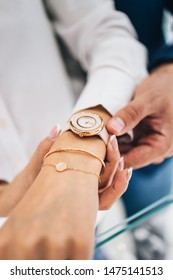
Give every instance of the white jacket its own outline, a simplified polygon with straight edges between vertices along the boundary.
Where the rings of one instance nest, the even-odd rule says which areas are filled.
[[[53,23],[49,21],[42,0],[0,0],[0,178],[10,181],[25,165],[38,142],[42,139],[57,122],[63,127],[73,111],[77,111],[83,108],[94,106],[100,104],[112,114],[129,102],[136,86],[146,75],[146,49],[137,41],[135,32],[128,18],[122,13],[116,11],[111,0],[44,0],[45,5],[53,17]],[[64,41],[74,57],[88,73],[88,80],[75,106],[76,97],[71,85],[70,78],[66,72],[55,35],[56,31]]]

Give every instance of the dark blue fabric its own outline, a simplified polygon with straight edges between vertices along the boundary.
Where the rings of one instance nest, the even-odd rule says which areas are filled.
[[[173,158],[166,159],[162,164],[155,165],[151,165],[141,169],[135,170],[132,177],[127,190],[123,196],[123,199],[128,217],[146,207],[152,203],[171,193],[172,186],[173,182],[173,175],[172,177],[173,169]]]
[[[121,11],[127,14],[134,26],[137,32],[139,39],[147,48],[149,52],[149,64],[147,68],[152,69],[160,64],[173,61],[173,46],[166,46],[164,39],[163,33],[162,29],[163,15],[164,8],[168,8],[171,13],[173,10],[173,1],[165,0],[115,0],[116,8]]]
[[[162,63],[173,61],[173,46],[167,46],[165,43],[162,29],[163,13],[165,7],[173,11],[173,1],[155,0],[115,0],[116,8],[121,11],[127,14],[135,28],[138,34],[139,40],[147,47],[149,54],[149,63],[148,68],[151,69]],[[123,196],[123,197],[128,217],[171,192],[172,184],[173,162],[173,157],[165,161],[161,164],[153,165],[134,171],[134,172],[127,191]]]

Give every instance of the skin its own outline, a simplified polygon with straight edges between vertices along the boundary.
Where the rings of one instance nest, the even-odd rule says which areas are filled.
[[[48,137],[42,141],[37,148],[31,159],[25,168],[15,177],[11,183],[2,183],[0,186],[0,191],[1,189],[0,196],[0,215],[1,217],[5,217],[9,215],[12,210],[19,202],[23,197],[34,181],[39,173],[42,165],[44,155],[48,152],[56,139],[56,137],[52,139]]]
[[[132,166],[134,168],[140,168],[148,165],[152,163],[160,163],[169,157],[173,155],[173,140],[172,142],[173,125],[173,64],[169,63],[158,67],[139,85],[135,92],[133,100],[129,104],[114,115],[107,124],[107,128],[110,133],[114,133],[118,136],[122,135],[132,129],[134,130],[134,141],[129,145],[124,145],[120,147],[120,149],[124,157],[126,167]],[[114,126],[114,122],[117,117],[123,121],[124,127],[121,131],[117,131]]]
[[[127,187],[130,176],[129,170],[122,168],[122,164],[118,167],[120,156],[115,138],[109,141],[106,159],[106,165],[105,174],[102,175],[99,194],[98,193],[98,180],[96,176],[86,174],[81,172],[67,171],[58,174],[53,167],[44,167],[40,169],[41,165],[37,164],[37,168],[33,177],[31,176],[34,165],[30,164],[25,170],[33,181],[29,187],[29,184],[22,189],[16,200],[17,204],[14,208],[14,202],[11,208],[3,210],[7,214],[10,209],[9,218],[0,231],[0,259],[90,259],[92,256],[94,245],[96,215],[98,210],[100,200],[100,209],[106,209],[122,195]],[[61,134],[53,144],[51,149],[62,147],[79,147],[97,153],[98,156],[104,158],[106,152],[105,145],[99,137],[92,137],[89,139],[81,139],[71,132],[66,132]],[[101,163],[94,158],[90,157],[86,160],[86,155],[66,153],[57,153],[50,156],[46,159],[48,163],[54,164],[60,161],[64,161],[70,165],[77,166],[84,170],[91,170],[94,172],[101,172]],[[105,122],[111,117],[100,108],[94,108],[93,112],[101,114]],[[31,162],[35,162],[37,158],[37,151]],[[43,157],[46,149],[41,153],[41,146],[38,151]],[[108,176],[111,178],[109,181]]]

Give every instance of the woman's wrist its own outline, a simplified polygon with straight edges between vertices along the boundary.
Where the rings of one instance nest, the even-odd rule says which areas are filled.
[[[102,165],[101,160],[104,160],[106,151],[106,147],[104,142],[99,136],[85,137],[80,137],[71,131],[62,132],[51,148],[50,152],[57,151],[51,154],[50,154],[45,158],[44,163],[44,167],[42,168],[42,172],[43,176],[47,176],[43,174],[46,173],[48,177],[52,176],[56,180],[64,178],[64,180],[68,180],[68,178],[78,176],[84,178],[81,180],[89,180],[89,179],[95,183],[97,179],[97,187],[98,185],[99,175],[102,169]],[[88,112],[92,112],[100,115],[103,119],[105,124],[111,116],[101,107],[90,108],[84,111]],[[56,170],[56,166],[62,164],[66,167],[64,171],[60,172]],[[69,148],[74,149],[79,149],[85,152],[75,151],[71,152],[67,150],[65,151],[59,151],[63,148],[64,149]],[[88,152],[94,154],[95,156],[88,154]]]
[[[96,158],[84,153],[80,154],[80,153],[59,152],[52,154],[45,159],[45,163],[49,165],[43,166],[39,175],[41,180],[39,186],[44,182],[44,187],[51,186],[51,190],[58,194],[61,189],[63,191],[72,187],[75,188],[79,188],[79,191],[87,189],[91,187],[90,191],[94,194],[98,189],[98,177],[90,173],[95,173],[99,174],[101,170],[102,166],[101,162]],[[56,142],[51,150],[55,150],[64,147],[69,147],[74,148],[79,147],[84,150],[92,152],[101,158],[104,158],[104,153],[105,145],[102,140],[98,137],[93,137],[89,139],[81,139],[72,133],[73,132],[68,131],[60,135]],[[80,171],[76,170],[66,170],[62,172],[57,172],[55,166],[57,164],[61,162],[64,162],[68,166],[76,169],[80,169]],[[55,165],[50,167],[49,164]],[[87,171],[91,174],[86,174]]]
[[[49,155],[45,160],[46,164],[53,164],[55,165],[59,163],[59,162],[63,162],[69,166],[74,168],[83,169],[87,171],[91,171],[93,170],[96,172],[100,172],[102,167],[101,159],[103,160],[105,156],[105,145],[101,139],[97,136],[92,137],[88,138],[82,139],[78,136],[76,136],[73,132],[69,131],[67,131],[60,135],[56,142],[51,149],[51,151],[55,151],[57,150],[58,151],[54,153]],[[67,150],[65,151],[60,151],[61,148],[72,148],[74,151],[71,152]],[[75,150],[75,149],[79,149],[82,151],[75,151]]]
[[[59,150],[45,158],[44,162],[45,164],[42,168],[39,176],[42,182],[45,181],[45,186],[48,185],[55,186],[55,192],[58,183],[58,188],[62,189],[61,188],[65,189],[69,187],[73,182],[74,187],[86,188],[91,184],[91,188],[98,189],[98,177],[90,173],[100,174],[102,167],[102,163],[98,158],[104,160],[106,149],[105,143],[103,141],[99,136],[85,137],[82,138],[75,134],[71,131],[66,131],[61,133],[53,145],[50,151]],[[110,117],[108,113],[104,110],[99,107],[92,109],[85,110],[87,111],[91,111],[98,114],[103,118],[105,123]],[[62,148],[76,148],[84,150],[84,151],[93,153],[97,157],[94,157],[86,153],[75,152],[71,153],[67,151],[58,151]],[[56,169],[56,165],[63,162],[66,166],[72,168],[59,173]],[[71,169],[79,169],[81,170],[74,170]],[[87,172],[91,174],[87,174]]]
[[[60,173],[56,172],[55,170],[48,167],[44,167],[41,171],[37,178],[31,187],[29,193],[33,193],[35,197],[40,196],[44,198],[46,195],[46,201],[49,201],[51,203],[59,200],[60,196],[65,198],[70,195],[72,200],[80,199],[80,196],[86,196],[86,204],[89,197],[98,196],[98,180],[96,176],[90,175],[84,173],[72,171],[67,171]],[[76,195],[74,195],[77,194],[77,198]]]

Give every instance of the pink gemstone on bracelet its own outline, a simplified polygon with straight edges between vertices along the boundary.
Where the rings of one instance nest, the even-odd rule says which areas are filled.
[[[60,172],[61,172],[67,169],[67,165],[63,162],[59,162],[61,163],[56,164],[56,170]]]

